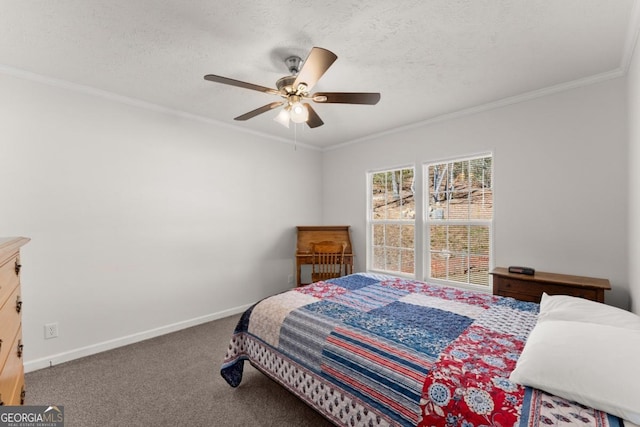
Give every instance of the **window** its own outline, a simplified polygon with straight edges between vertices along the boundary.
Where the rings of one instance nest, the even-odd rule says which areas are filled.
[[[367,269],[394,274],[415,275],[415,210],[414,187],[414,168],[406,168],[377,172],[368,174],[369,201],[368,224],[368,232]]]
[[[492,166],[492,156],[480,157],[425,165],[426,184],[425,189],[425,215],[426,275],[427,279],[439,279],[463,284],[488,286],[491,250],[493,219]]]

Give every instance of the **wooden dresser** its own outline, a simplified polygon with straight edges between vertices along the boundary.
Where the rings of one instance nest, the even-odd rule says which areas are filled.
[[[609,280],[597,278],[542,272],[536,271],[534,275],[529,275],[509,273],[507,268],[497,267],[491,273],[493,277],[493,294],[510,297],[521,300],[539,303],[543,292],[549,295],[567,295],[579,297],[603,303],[604,299],[604,291],[611,289]]]
[[[22,355],[23,351],[21,327],[21,313],[22,307],[20,277],[21,264],[20,259],[20,248],[31,239],[22,237],[0,238],[0,404],[9,405],[19,405],[24,404],[25,393],[24,388],[24,371]]]

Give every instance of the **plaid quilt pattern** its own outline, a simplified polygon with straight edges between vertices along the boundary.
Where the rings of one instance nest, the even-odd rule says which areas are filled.
[[[620,419],[510,382],[508,378],[537,319],[538,305],[501,297],[388,276],[360,273],[298,288],[260,301],[244,313],[232,337],[221,371],[222,376],[234,387],[241,383],[243,361],[248,360],[257,368],[286,387],[337,425],[360,426],[540,426],[544,425],[622,427]]]

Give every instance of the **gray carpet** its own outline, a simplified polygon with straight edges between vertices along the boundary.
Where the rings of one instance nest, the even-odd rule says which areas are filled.
[[[64,405],[66,427],[121,426],[332,426],[329,422],[290,393],[245,362],[245,374],[241,385],[234,389],[223,380],[219,373],[220,364],[225,354],[231,334],[240,316],[236,315],[170,334],[26,374],[26,405]]]

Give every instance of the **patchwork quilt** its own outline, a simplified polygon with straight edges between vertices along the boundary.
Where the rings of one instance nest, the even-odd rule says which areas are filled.
[[[358,426],[451,426],[467,427],[490,426],[581,426],[622,427],[622,421],[605,413],[510,382],[508,378],[537,319],[539,305],[507,298],[388,276],[359,273],[294,289],[262,300],[243,314],[232,337],[220,374],[233,388],[241,384],[244,359],[282,385],[337,425]]]

